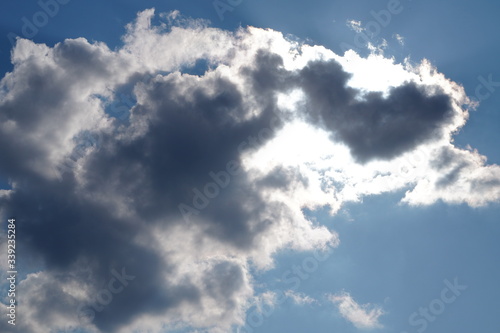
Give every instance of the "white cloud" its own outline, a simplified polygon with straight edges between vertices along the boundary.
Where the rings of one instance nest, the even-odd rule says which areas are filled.
[[[362,24],[362,22],[358,20],[353,20],[353,19],[351,20],[347,20],[346,25],[351,29],[357,33],[360,33],[364,31],[365,29],[361,26]]]
[[[292,299],[293,302],[298,305],[308,305],[312,304],[317,303],[317,300],[303,293],[292,291],[294,290],[288,290],[283,293],[289,298]]]
[[[359,304],[352,298],[350,294],[346,292],[334,295],[329,295],[329,299],[337,306],[340,313],[345,319],[349,321],[358,328],[363,329],[368,329],[379,328],[383,326],[379,322],[379,317],[383,315],[384,311],[378,306],[370,304]]]
[[[405,38],[402,36],[398,34],[395,34],[393,37],[396,39],[401,46],[404,46],[405,42]]]

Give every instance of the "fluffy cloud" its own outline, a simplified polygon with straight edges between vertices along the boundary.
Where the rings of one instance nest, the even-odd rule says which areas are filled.
[[[20,310],[28,316],[20,325],[25,332],[46,332],[48,328],[66,330],[81,326],[96,332],[127,332],[134,329],[159,331],[163,328],[189,326],[221,333],[244,322],[244,315],[254,294],[250,267],[272,268],[274,252],[284,248],[308,250],[338,245],[335,231],[307,219],[302,210],[328,206],[334,215],[346,201],[358,201],[365,195],[408,189],[403,201],[412,204],[431,204],[439,200],[480,206],[500,199],[499,166],[489,164],[476,150],[453,147],[452,136],[465,124],[471,104],[461,87],[446,78],[425,61],[417,66],[396,63],[377,54],[364,59],[351,51],[340,57],[327,49],[286,40],[279,32],[249,27],[232,33],[209,27],[205,21],[186,19],[177,12],[160,15],[164,23],[152,26],[153,10],[145,10],[127,28],[123,47],[117,50],[81,39],[67,40],[50,47],[19,39],[12,54],[13,69],[0,82],[0,140],[10,144],[0,146],[0,174],[8,176],[12,189],[0,191],[0,208],[3,215],[17,217],[21,247],[26,249],[25,256],[39,263],[21,283],[26,291],[19,299]],[[345,295],[341,303],[362,322],[375,323],[380,312],[366,312]],[[124,269],[133,278],[119,289],[114,281]],[[116,117],[117,104],[123,112]]]

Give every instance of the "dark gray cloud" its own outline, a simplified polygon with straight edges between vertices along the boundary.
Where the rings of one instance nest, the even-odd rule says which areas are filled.
[[[391,88],[386,98],[380,92],[371,92],[364,94],[360,91],[347,86],[350,75],[344,71],[340,64],[332,60],[311,62],[299,72],[298,79],[299,83],[307,95],[308,101],[306,116],[315,124],[323,126],[331,131],[334,139],[346,143],[352,154],[361,164],[374,159],[391,159],[423,143],[438,139],[442,136],[443,127],[451,123],[455,115],[451,105],[450,97],[444,93],[432,94],[428,93],[435,87],[420,86],[412,82],[396,87]]]
[[[110,267],[117,269],[123,267],[137,278],[133,283],[101,312],[95,314],[94,324],[106,333],[128,323],[142,313],[160,313],[183,302],[196,302],[203,290],[188,281],[181,285],[165,286],[161,280],[163,271],[175,271],[175,265],[171,266],[155,252],[134,242],[134,238],[143,229],[157,224],[165,228],[185,221],[178,208],[180,203],[192,204],[198,190],[203,193],[206,185],[214,182],[209,173],[226,170],[229,161],[239,165],[246,148],[241,149],[240,144],[263,128],[267,128],[279,112],[276,102],[276,93],[299,87],[305,91],[308,99],[307,110],[303,111],[311,122],[324,126],[349,146],[354,156],[362,162],[375,158],[391,158],[438,134],[439,128],[449,118],[449,102],[445,95],[427,96],[423,88],[410,84],[392,89],[387,99],[373,92],[358,100],[360,92],[346,86],[349,75],[335,62],[312,62],[297,73],[284,71],[281,57],[262,50],[256,54],[254,65],[241,69],[260,109],[259,114],[248,117],[252,110],[243,101],[242,95],[235,84],[223,78],[206,76],[201,78],[175,73],[154,79],[144,86],[144,93],[131,111],[130,126],[116,130],[123,135],[117,140],[117,131],[101,133],[100,149],[84,158],[80,176],[86,181],[79,185],[73,173],[64,174],[62,180],[49,180],[32,175],[11,173],[8,164],[1,169],[20,183],[12,195],[1,202],[8,215],[17,215],[23,246],[31,249],[53,273],[66,272],[83,258],[91,263],[93,285],[110,278]],[[243,171],[227,179],[227,185],[218,188],[216,198],[205,198],[208,202],[192,220],[202,228],[207,236],[233,247],[251,249],[256,238],[269,227],[270,220],[259,222],[259,213],[272,203],[265,202]],[[30,86],[20,95],[18,104],[7,102],[0,109],[3,117],[34,126],[43,121],[42,117],[57,118],[65,114],[42,113],[35,105],[57,110],[67,91],[55,75],[40,69],[29,74]],[[232,294],[238,290],[242,273],[235,267],[223,262],[213,268],[213,278],[207,277],[207,292],[214,297],[226,300],[228,307],[232,307]],[[57,57],[75,73],[102,61],[99,56],[89,54],[82,56],[81,48],[70,41],[57,48]],[[288,172],[273,172],[258,182],[259,187],[287,187],[290,182],[305,181]],[[117,217],[107,199],[127,202],[128,208],[136,214],[130,218]],[[21,160],[32,151],[19,144],[9,152],[13,160]],[[47,295],[46,303],[57,302],[58,294]],[[142,133],[133,137],[134,130]],[[49,87],[42,82],[52,82]],[[101,201],[92,198],[107,198]]]
[[[63,280],[70,277],[93,286],[95,290],[90,294],[97,293],[102,283],[109,280],[111,268],[121,272],[123,266],[129,274],[135,276],[135,280],[121,293],[115,296],[115,300],[105,307],[104,311],[95,313],[95,324],[105,332],[113,332],[116,328],[133,320],[135,316],[145,311],[162,311],[183,301],[195,301],[201,291],[189,282],[180,285],[164,286],[161,271],[174,271],[175,267],[165,262],[165,258],[160,258],[157,252],[134,243],[134,237],[145,226],[132,219],[117,219],[105,205],[94,203],[74,195],[74,183],[68,179],[62,182],[48,181],[31,182],[29,186],[18,188],[7,202],[3,201],[2,205],[8,205],[7,215],[16,216],[17,220],[20,247],[30,250],[31,255],[37,257],[52,274],[55,280]],[[92,274],[88,275],[74,275],[74,265],[83,260],[88,263],[88,268]],[[59,302],[59,295],[55,293],[47,293],[44,302],[48,304]],[[49,311],[50,307],[40,307],[44,311]],[[78,315],[75,307],[74,316]]]
[[[147,126],[147,134],[132,140],[116,141],[113,135],[102,136],[103,149],[91,156],[85,164],[86,191],[90,193],[117,193],[128,198],[132,209],[146,221],[155,221],[167,225],[179,220],[179,203],[192,204],[197,189],[203,193],[207,184],[215,182],[209,173],[219,173],[227,169],[227,165],[232,162],[240,168],[241,143],[251,136],[255,136],[261,129],[269,127],[275,108],[265,108],[260,115],[244,120],[249,111],[235,85],[224,79],[208,79],[204,82],[192,85],[198,78],[172,75],[152,82],[143,98],[147,101],[147,105],[137,105],[132,111],[132,126]],[[265,204],[249,184],[244,173],[238,171],[238,175],[230,175],[227,186],[218,189],[219,194],[203,209],[202,220],[207,223],[207,234],[238,246],[249,247],[255,234],[248,223]],[[251,209],[243,208],[242,202],[249,202]]]
[[[240,267],[226,262],[214,266],[205,279],[205,286],[195,285],[190,280],[174,285],[165,285],[162,273],[174,274],[177,268],[151,249],[135,242],[135,237],[156,226],[164,228],[186,223],[178,208],[180,203],[192,204],[197,189],[203,192],[207,184],[215,182],[211,174],[227,170],[228,163],[241,170],[227,179],[227,185],[219,186],[218,193],[191,221],[203,229],[207,236],[234,248],[251,249],[256,238],[270,226],[270,220],[259,221],[259,213],[272,203],[264,202],[241,168],[241,154],[252,146],[239,147],[250,136],[256,136],[261,129],[270,127],[271,121],[278,111],[272,94],[260,100],[261,113],[247,118],[251,110],[243,102],[241,94],[234,84],[223,78],[204,78],[202,82],[194,76],[173,74],[153,79],[145,88],[144,104],[138,103],[132,110],[130,126],[99,134],[101,147],[80,161],[81,173],[77,176],[76,172],[64,173],[61,179],[47,179],[34,173],[21,170],[18,163],[11,168],[4,162],[2,170],[18,184],[12,196],[0,198],[0,204],[7,216],[17,216],[21,245],[40,261],[55,280],[70,277],[93,287],[90,292],[95,294],[112,277],[110,269],[119,270],[123,267],[136,278],[101,311],[89,310],[94,313],[93,323],[103,332],[113,332],[143,313],[161,313],[186,302],[197,305],[201,294],[207,293],[229,310],[235,307],[235,296],[242,286],[243,273]],[[31,105],[8,104],[0,108],[2,116],[7,117],[19,108],[26,116],[18,116],[15,120],[37,123],[29,117],[29,112],[40,112],[34,105],[47,105],[46,98],[56,94],[41,83],[28,87],[22,98]],[[260,79],[259,75],[268,75],[258,60],[255,69],[244,69],[256,94],[265,91],[270,81]],[[60,48],[66,62],[86,63],[84,67],[100,60],[82,56],[70,46]],[[108,200],[126,202],[133,216],[118,216]],[[32,152],[20,145],[10,146],[12,155],[21,161]],[[61,297],[59,292],[46,295],[39,300],[40,305],[57,303]],[[83,260],[91,274],[83,276],[75,273],[75,266]],[[63,87],[56,77],[40,75],[40,80],[51,80],[54,86]],[[64,294],[67,304],[77,304],[76,300]],[[137,130],[145,132],[130,139],[129,134]],[[46,117],[54,119],[63,115],[46,113]],[[58,103],[64,94],[59,94],[52,103]],[[41,316],[48,307],[42,305]],[[219,179],[226,184],[226,175]],[[260,144],[272,138],[268,135]],[[82,185],[76,177],[85,179]]]
[[[0,195],[0,212],[18,219],[19,245],[45,268],[43,272],[26,280],[31,287],[39,282],[48,285],[45,294],[33,289],[36,321],[50,321],[53,313],[74,307],[67,316],[78,316],[78,307],[105,290],[116,271],[124,270],[135,278],[101,310],[94,310],[93,324],[102,332],[113,332],[125,327],[144,314],[178,314],[186,306],[209,313],[211,309],[204,304],[207,298],[217,305],[216,313],[231,314],[247,304],[241,297],[250,289],[243,263],[259,247],[261,238],[272,230],[280,230],[286,235],[271,235],[274,243],[279,237],[284,244],[292,242],[295,230],[272,228],[303,207],[288,208],[284,202],[271,202],[263,192],[287,190],[298,184],[308,187],[308,178],[293,168],[276,168],[259,177],[241,168],[244,157],[270,141],[282,126],[298,117],[329,131],[333,140],[345,143],[360,164],[375,159],[391,159],[423,143],[441,137],[442,128],[453,119],[450,98],[443,93],[429,93],[434,87],[409,83],[391,89],[386,97],[379,93],[364,93],[347,85],[350,75],[335,61],[312,61],[300,70],[287,70],[281,57],[271,51],[259,49],[243,64],[235,60],[236,54],[225,61],[237,63],[231,73],[238,76],[234,81],[217,66],[219,60],[200,58],[198,62],[211,64],[201,76],[182,74],[175,69],[155,71],[160,75],[141,80],[150,69],[145,69],[101,45],[92,45],[80,39],[64,41],[45,53],[26,41],[19,45],[35,53],[30,59],[18,55],[14,72],[4,79],[0,101],[0,141],[11,143],[0,145],[0,173],[13,181],[14,188],[9,195]],[[122,91],[134,91],[129,122],[114,121],[104,111],[106,98],[115,99]],[[53,177],[62,157],[75,150],[75,140],[84,133],[97,136],[96,146],[78,156],[72,169]],[[305,107],[294,112],[279,110],[277,94],[299,89],[306,94]],[[186,240],[170,239],[161,244],[155,243],[158,230],[166,233],[182,230]],[[193,249],[207,244],[216,250],[200,265]],[[61,286],[73,281],[81,287],[83,296],[68,294]],[[324,228],[314,235],[315,245],[334,237]],[[249,51],[233,40],[227,53]],[[191,55],[185,56],[189,61],[174,58],[180,69],[194,63]],[[180,258],[193,261],[193,270],[187,274]],[[186,218],[180,205],[189,206],[193,213]],[[34,323],[26,332],[41,332]],[[223,52],[215,51],[214,59],[221,59]],[[186,38],[192,38],[193,31],[186,29]],[[314,229],[304,224],[299,232]],[[233,258],[242,253],[241,263]],[[277,246],[265,250],[273,254]],[[223,40],[229,34],[219,32]],[[196,245],[187,242],[196,238]]]

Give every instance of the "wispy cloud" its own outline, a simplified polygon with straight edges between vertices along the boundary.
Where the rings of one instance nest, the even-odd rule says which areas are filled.
[[[359,304],[352,298],[350,294],[345,292],[333,295],[329,295],[329,299],[337,306],[340,313],[345,319],[349,321],[358,328],[363,329],[368,329],[379,328],[383,326],[379,322],[379,317],[385,313],[382,308],[376,305],[368,304]]]
[[[405,38],[399,34],[395,34],[393,37],[396,39],[401,46],[404,46],[405,42]]]
[[[346,23],[347,26],[351,29],[357,33],[360,33],[364,31],[364,29],[362,26],[362,22],[358,20],[347,20]]]
[[[303,293],[292,291],[294,290],[288,290],[283,293],[296,304],[301,305],[305,305],[317,303],[317,300]]]

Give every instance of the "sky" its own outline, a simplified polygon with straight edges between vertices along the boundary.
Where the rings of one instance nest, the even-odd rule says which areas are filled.
[[[234,0],[196,1],[131,1],[33,0],[21,2],[6,1],[0,5],[0,242],[0,331],[11,333],[163,333],[378,332],[382,333],[465,332],[497,333],[500,328],[500,267],[497,259],[500,252],[500,130],[500,46],[498,39],[500,4],[494,1],[397,0],[287,1]]]

